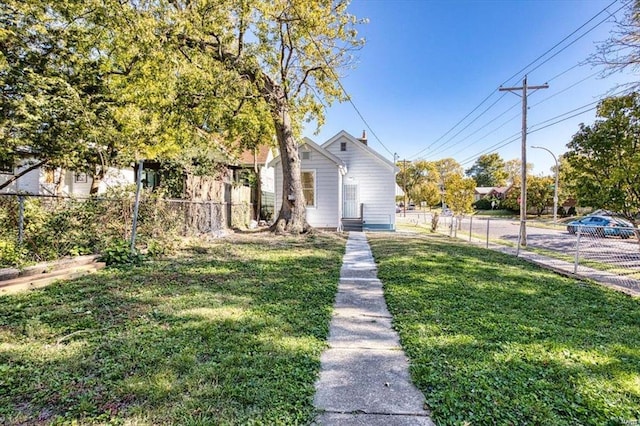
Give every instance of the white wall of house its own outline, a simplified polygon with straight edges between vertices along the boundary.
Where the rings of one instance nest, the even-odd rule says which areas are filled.
[[[31,171],[18,179],[2,190],[3,193],[18,193],[39,194],[40,186],[40,179],[41,169],[39,168]],[[17,174],[21,172],[32,164],[32,160],[25,160],[21,165],[15,168],[14,172]],[[5,173],[0,173],[0,184],[5,182],[14,176],[13,174]]]
[[[43,168],[38,168],[33,170],[19,178],[0,192],[5,193],[19,193],[53,195],[55,184],[54,182],[47,182],[47,177]],[[77,173],[70,171],[64,171],[62,190],[62,195],[89,196],[92,181],[91,177],[83,173]],[[133,168],[129,169],[125,169],[109,168],[103,180],[100,184],[98,193],[102,194],[106,192],[108,188],[131,184],[135,183],[135,174]],[[24,160],[22,164],[15,169],[15,174],[19,173],[31,164],[31,160]],[[5,173],[0,173],[0,183],[5,182],[13,176],[13,174]],[[57,180],[60,171],[58,170],[53,175]]]
[[[343,134],[334,139],[330,139],[323,147],[337,157],[343,160],[346,165],[347,173],[343,178],[343,185],[351,185],[356,184],[358,188],[358,198],[363,207],[365,227],[372,229],[395,229],[395,207],[396,185],[395,177],[396,171],[392,163],[383,159],[360,141]],[[340,151],[343,141],[345,145],[346,151]]]
[[[270,166],[269,163],[274,159],[272,152],[270,150],[265,163],[260,169],[261,191],[269,193],[275,193],[275,168]]]
[[[67,195],[82,196],[89,196],[92,182],[91,176],[81,173],[77,173],[70,171],[66,171],[63,182],[62,193]],[[104,178],[99,185],[98,194],[104,194],[110,188],[122,186],[131,185],[135,183],[135,173],[133,169],[126,169],[108,168]]]
[[[304,150],[308,151],[309,159],[301,158],[301,168],[303,172],[308,171],[315,173],[315,206],[307,206],[306,211],[308,223],[313,227],[322,228],[338,228],[339,224],[340,200],[339,196],[340,172],[337,164],[318,151],[304,146],[300,148],[301,157]],[[277,216],[282,204],[281,194],[282,188],[282,171],[279,161],[274,164],[275,168],[275,182],[276,188],[275,213]]]

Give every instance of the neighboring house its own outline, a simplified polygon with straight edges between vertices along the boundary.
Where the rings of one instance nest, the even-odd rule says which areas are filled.
[[[38,195],[60,195],[89,196],[92,178],[84,173],[78,173],[71,171],[62,171],[61,169],[51,170],[39,167],[21,176],[4,189],[0,190],[0,193],[20,193]],[[118,186],[135,183],[134,168],[124,169],[109,168],[99,186],[98,194],[102,194],[110,187]],[[24,158],[17,167],[4,164],[0,166],[0,183],[5,182],[31,165],[35,160],[31,158]],[[55,194],[57,186],[60,194]]]
[[[507,193],[511,187],[476,187],[474,195],[474,201],[478,201],[484,198],[494,198],[500,200],[504,200]]]
[[[245,180],[248,185],[252,186],[251,203],[256,209],[253,215],[254,218],[268,220],[274,218],[275,200],[275,168],[269,165],[274,158],[273,149],[266,145],[261,145],[253,149],[243,151],[238,160],[238,164],[234,167],[235,181],[241,181]],[[245,179],[247,174],[254,176],[257,181],[251,183],[251,179]]]
[[[392,163],[367,145],[366,134],[360,139],[354,137],[345,131],[341,131],[320,146],[307,138],[302,139],[299,148],[303,190],[305,196],[307,220],[312,227],[344,230],[395,230],[395,207],[396,185],[395,176],[400,170]],[[282,171],[279,156],[270,163],[275,167],[275,207],[278,212],[282,202]]]

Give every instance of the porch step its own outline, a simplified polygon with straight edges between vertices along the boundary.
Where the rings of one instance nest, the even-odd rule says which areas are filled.
[[[355,218],[357,219],[342,219],[342,223],[343,231],[347,232],[352,231],[359,232],[363,231],[363,223],[362,219]]]

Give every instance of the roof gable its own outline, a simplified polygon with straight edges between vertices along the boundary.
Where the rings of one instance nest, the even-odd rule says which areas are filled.
[[[342,138],[345,138],[349,143],[368,155],[372,156],[374,158],[383,165],[396,173],[398,173],[400,169],[391,161],[387,159],[380,154],[369,146],[365,144],[344,130],[342,130],[325,142],[321,147],[326,149],[338,141]]]
[[[298,146],[299,151],[305,147],[307,147],[320,154],[335,164],[338,168],[346,170],[346,166],[343,160],[339,158],[321,146],[312,141],[310,138],[304,137],[300,142]],[[280,154],[268,164],[272,167],[281,161]]]

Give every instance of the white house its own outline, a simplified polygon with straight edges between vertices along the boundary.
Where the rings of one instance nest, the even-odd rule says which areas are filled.
[[[299,148],[301,162],[302,182],[306,205],[307,219],[310,225],[319,228],[334,228],[340,230],[395,230],[395,205],[396,185],[395,176],[399,171],[393,162],[383,157],[367,145],[366,134],[360,139],[354,137],[345,131],[341,131],[320,146],[307,138],[302,139]],[[270,163],[275,167],[276,212],[279,211],[282,202],[283,180],[279,156]]]
[[[18,193],[38,195],[51,195],[55,193],[56,182],[61,181],[60,190],[62,195],[85,196],[89,195],[92,182],[92,178],[86,174],[71,171],[53,170],[47,170],[42,167],[38,167],[23,175],[3,189],[0,193]],[[135,183],[135,174],[133,168],[127,169],[108,168],[103,179],[100,183],[98,193],[103,194],[108,188]],[[26,158],[16,167],[4,164],[0,168],[0,183],[3,183],[30,166],[36,159]]]

